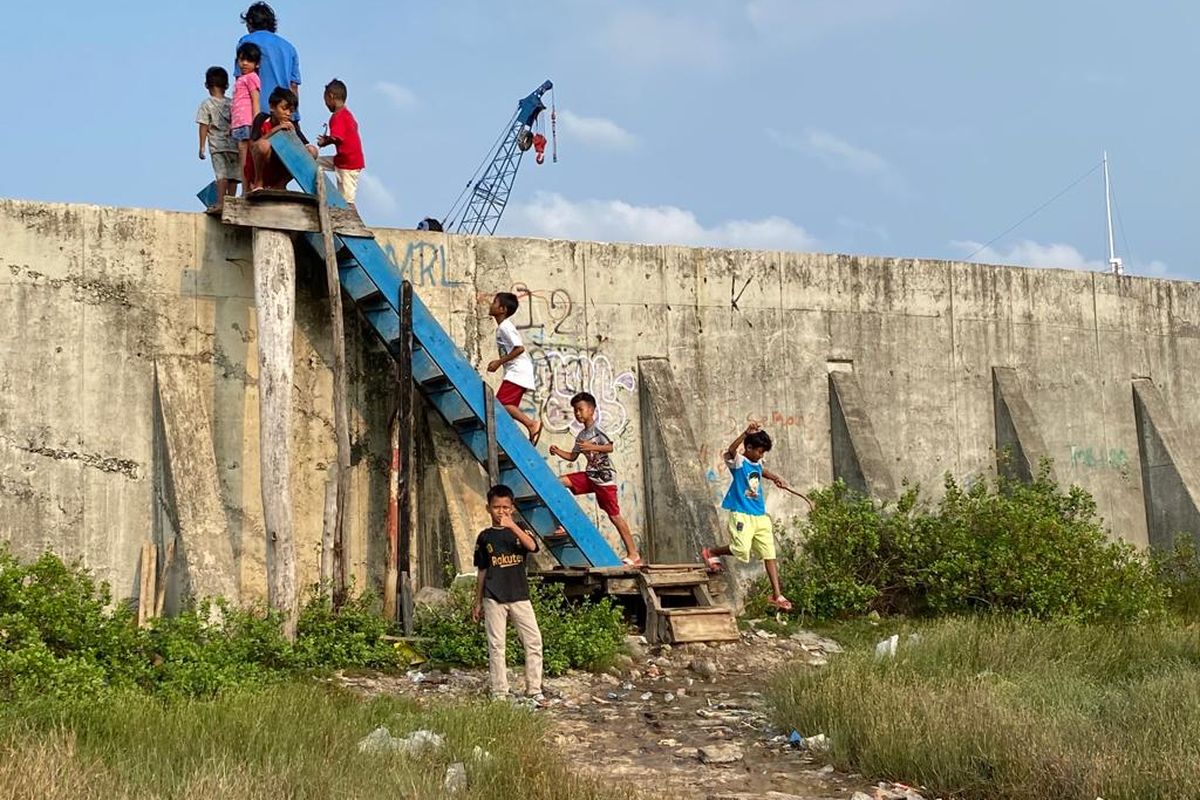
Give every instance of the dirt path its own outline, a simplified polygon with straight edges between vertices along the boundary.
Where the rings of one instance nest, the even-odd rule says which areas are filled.
[[[546,681],[551,704],[540,712],[548,722],[551,739],[568,760],[601,779],[621,782],[647,792],[648,796],[692,800],[746,800],[763,797],[773,800],[847,800],[860,791],[869,799],[920,798],[897,787],[879,788],[860,776],[838,773],[811,754],[791,747],[782,732],[771,729],[763,696],[769,673],[786,664],[805,664],[817,670],[840,649],[834,642],[806,632],[784,638],[749,632],[738,643],[649,648],[630,642],[637,655],[609,674],[573,673]],[[449,672],[413,673],[407,678],[342,677],[342,683],[368,693],[384,692],[426,698],[471,697],[486,692],[486,671],[453,670]],[[514,689],[523,685],[520,674],[512,674]]]

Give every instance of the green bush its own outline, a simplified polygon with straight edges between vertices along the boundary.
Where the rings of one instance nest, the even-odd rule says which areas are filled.
[[[934,510],[922,502],[917,488],[909,488],[894,506],[881,507],[838,484],[812,494],[815,507],[800,528],[798,540],[781,548],[780,571],[785,592],[802,613],[818,618],[844,617],[869,612],[934,615],[982,611],[1016,613],[1044,619],[1097,620],[1138,620],[1161,613],[1170,594],[1150,561],[1127,544],[1108,539],[1090,496],[1077,486],[1062,492],[1043,468],[1035,481],[1025,484],[1000,478],[963,488],[947,475],[944,497]]]
[[[563,674],[567,669],[600,669],[608,665],[622,648],[626,629],[621,610],[609,597],[597,601],[569,602],[558,584],[531,584],[531,597],[543,639],[545,674],[552,676]],[[418,615],[416,632],[425,639],[424,652],[435,661],[477,667],[487,666],[487,647],[483,626],[469,618],[474,596],[474,585],[458,584],[451,589],[451,603],[443,608],[425,609]],[[520,664],[524,656],[519,640],[510,627],[506,655],[508,665]]]
[[[198,602],[177,615],[154,620],[148,628],[138,629],[130,606],[112,603],[110,590],[78,565],[67,565],[49,553],[30,564],[20,564],[6,546],[0,545],[0,701],[33,697],[90,697],[109,690],[138,689],[173,697],[209,697],[230,688],[272,682],[299,671],[353,667],[398,668],[401,654],[384,639],[390,624],[371,611],[371,599],[359,598],[333,613],[324,597],[314,596],[301,611],[296,642],[289,642],[282,636],[279,616],[260,606],[242,609],[221,600]]]

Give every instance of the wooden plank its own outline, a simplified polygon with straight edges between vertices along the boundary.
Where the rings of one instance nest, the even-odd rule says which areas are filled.
[[[221,220],[226,224],[246,227],[305,232],[322,232],[319,206],[275,200],[255,202],[249,199],[228,197],[224,205]],[[335,234],[369,238],[373,238],[373,234],[363,223],[355,210],[346,208],[329,209],[330,220]]]
[[[396,426],[397,500],[397,547],[394,556],[399,577],[399,617],[405,630],[411,633],[412,623],[411,602],[405,603],[405,596],[411,597],[413,592],[410,581],[412,565],[412,497],[416,475],[413,454],[415,404],[412,374],[412,357],[414,344],[413,327],[413,289],[410,281],[401,281],[399,288],[397,307],[399,311],[399,339],[397,351],[397,405]]]
[[[707,575],[702,573],[698,574],[694,570],[685,572],[665,572],[649,573],[643,576],[647,584],[654,587],[691,586],[706,584],[708,579]]]
[[[172,538],[166,549],[161,572],[157,578],[157,588],[153,616],[161,618],[165,605],[165,597],[169,578],[171,574],[175,558],[177,538]]]
[[[727,609],[675,609],[662,612],[661,617],[665,621],[668,635],[671,643],[726,641],[735,641],[741,639],[735,619]],[[678,613],[683,611],[692,613]]]
[[[607,580],[604,585],[606,593],[616,595],[635,595],[639,593],[638,582],[636,578],[613,578]]]
[[[139,587],[137,610],[137,623],[139,627],[144,627],[148,622],[152,614],[154,599],[154,585],[153,574],[155,567],[154,545],[150,542],[144,542],[140,552]]]
[[[399,557],[399,473],[400,466],[399,447],[399,415],[394,415],[389,426],[390,452],[388,491],[388,504],[386,518],[387,546],[385,571],[384,604],[384,617],[389,620],[400,620],[397,603],[400,586]]]
[[[489,488],[499,483],[499,453],[496,438],[495,407],[496,403],[495,396],[490,387],[484,386],[485,427],[487,444],[487,461],[486,465],[488,476]]]
[[[266,544],[268,603],[282,615],[284,636],[294,640],[297,619],[296,554],[293,533],[291,479],[291,416],[294,375],[293,348],[295,306],[295,260],[291,235],[281,231],[255,228],[253,235],[253,263],[257,328],[260,474]]]
[[[334,567],[334,546],[337,515],[337,481],[331,477],[326,480],[323,519],[322,536],[319,568],[320,572],[321,592],[331,591],[333,583]]]
[[[344,322],[341,287],[330,210],[326,197],[327,183],[323,169],[317,168],[317,208],[322,236],[330,310],[330,321],[333,355],[333,405],[337,458],[334,476],[337,482],[336,506],[334,532],[334,608],[340,608],[345,601],[349,583],[348,556],[345,533],[345,522],[350,480],[351,450],[347,402],[347,389]]]

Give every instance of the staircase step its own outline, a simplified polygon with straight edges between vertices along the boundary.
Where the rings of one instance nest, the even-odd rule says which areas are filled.
[[[364,270],[356,262],[348,266],[339,266],[340,281],[348,296],[358,304],[376,296],[380,296],[379,290]]]
[[[686,572],[646,572],[642,578],[649,587],[683,587],[707,584],[708,580],[707,574],[702,572],[690,570]]]
[[[478,424],[478,420],[469,406],[459,393],[452,387],[447,389],[426,394],[426,398],[438,411],[445,420],[452,426],[468,425],[472,423]]]
[[[729,608],[719,607],[704,608],[664,609],[658,612],[660,637],[666,636],[665,641],[672,643],[727,641],[738,641],[740,637],[735,618]]]

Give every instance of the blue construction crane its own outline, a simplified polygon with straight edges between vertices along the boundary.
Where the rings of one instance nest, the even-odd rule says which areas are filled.
[[[544,156],[545,137],[533,129],[540,115],[546,108],[541,97],[553,88],[552,82],[548,80],[520,101],[512,118],[502,130],[497,142],[473,174],[440,225],[443,229],[470,234],[493,235],[507,203],[524,153],[532,147],[536,149],[538,163],[542,163]],[[427,227],[433,220],[427,220],[421,224]]]

